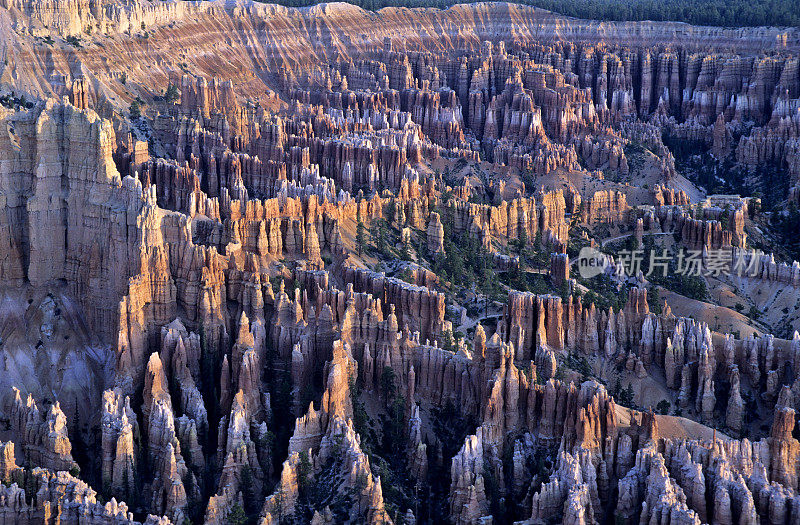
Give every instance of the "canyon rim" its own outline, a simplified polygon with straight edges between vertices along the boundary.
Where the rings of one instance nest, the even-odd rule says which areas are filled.
[[[472,3],[442,9],[389,7],[372,12],[343,2],[296,8],[241,0],[0,0],[0,524],[433,524],[787,525],[800,523],[800,186],[800,28],[700,26],[676,22],[582,20],[515,3]]]

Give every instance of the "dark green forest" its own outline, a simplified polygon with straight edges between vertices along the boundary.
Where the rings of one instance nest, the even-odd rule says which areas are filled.
[[[640,21],[644,20],[685,22],[696,25],[729,27],[750,26],[800,26],[800,0],[522,0],[515,3],[535,6],[573,17],[613,21]],[[348,2],[369,10],[376,10],[385,7],[425,7],[446,8],[459,2],[448,0],[350,0]],[[313,0],[272,0],[279,4],[294,7],[310,6],[320,2]]]

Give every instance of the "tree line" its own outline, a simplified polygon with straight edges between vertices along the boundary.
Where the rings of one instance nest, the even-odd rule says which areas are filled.
[[[675,21],[704,26],[737,27],[746,26],[800,26],[800,9],[796,0],[574,0],[519,0],[514,3],[543,8],[566,16],[607,21]],[[451,0],[348,0],[348,2],[367,10],[376,10],[386,7],[423,7],[444,9],[458,3],[471,3],[466,0],[459,2]],[[303,7],[321,3],[317,0],[272,0],[278,4],[290,7]]]

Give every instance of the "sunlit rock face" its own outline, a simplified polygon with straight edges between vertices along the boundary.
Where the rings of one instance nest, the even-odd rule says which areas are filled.
[[[0,523],[474,523],[783,524],[800,522],[800,444],[796,428],[800,386],[800,324],[795,313],[800,273],[755,199],[707,192],[691,167],[693,155],[716,177],[736,176],[786,205],[800,193],[800,35],[796,29],[721,29],[670,23],[605,23],[568,19],[534,8],[498,3],[369,12],[341,3],[297,9],[247,2],[51,2],[0,1],[5,59],[0,85],[0,212]],[[643,267],[626,274],[624,252],[695,251],[703,269],[720,258],[730,269],[691,281],[659,280]],[[601,259],[603,276],[584,276],[584,249]],[[770,190],[765,165],[783,182]]]

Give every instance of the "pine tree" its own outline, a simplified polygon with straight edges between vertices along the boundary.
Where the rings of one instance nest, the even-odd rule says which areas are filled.
[[[139,119],[141,116],[141,108],[138,100],[133,100],[130,105],[129,110],[130,114],[130,118],[133,120]]]
[[[359,215],[358,219],[356,235],[356,240],[357,250],[360,257],[362,255],[363,249],[366,243],[366,230],[364,225]]]
[[[310,477],[312,469],[309,456],[307,451],[301,451],[299,456],[300,460],[298,467],[298,479],[299,489],[304,492],[307,489],[310,482],[309,476]]]
[[[244,510],[240,504],[236,503],[228,514],[226,522],[232,525],[245,525],[248,519],[246,514]]]
[[[631,384],[629,383],[627,387],[620,393],[620,403],[624,406],[629,408],[633,408],[634,402],[634,394],[633,389]]]
[[[385,220],[379,218],[374,224],[372,230],[372,236],[375,242],[376,248],[379,254],[385,254],[387,249]]]
[[[178,100],[180,94],[178,90],[176,85],[170,83],[166,89],[165,92],[164,98],[167,103],[172,103]]]

